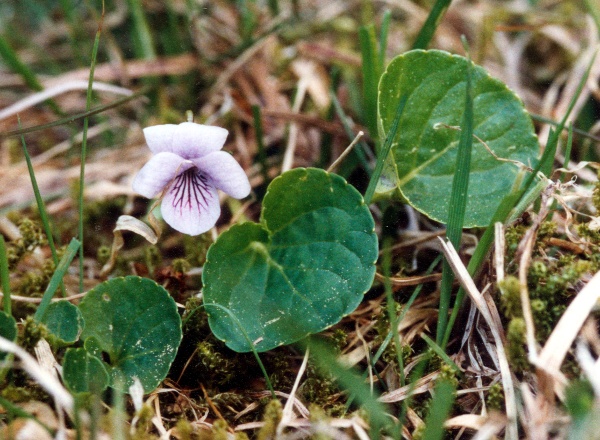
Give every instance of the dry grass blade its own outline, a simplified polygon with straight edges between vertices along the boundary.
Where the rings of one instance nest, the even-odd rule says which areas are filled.
[[[555,375],[560,372],[560,367],[581,328],[595,306],[600,299],[600,271],[593,276],[593,277],[577,295],[566,310],[559,321],[546,342],[539,355],[536,364],[537,367],[551,374]]]
[[[455,275],[486,321],[495,340],[502,378],[505,395],[505,401],[507,420],[506,438],[511,439],[518,439],[517,416],[517,408],[515,392],[509,364],[504,348],[500,330],[498,329],[486,302],[478,290],[456,251],[451,244],[439,238],[442,244],[445,256],[450,264]]]
[[[72,396],[54,376],[45,369],[28,353],[23,349],[14,343],[0,336],[0,350],[6,352],[15,354],[21,361],[22,368],[39,384],[68,412],[72,413],[74,406],[74,401]]]

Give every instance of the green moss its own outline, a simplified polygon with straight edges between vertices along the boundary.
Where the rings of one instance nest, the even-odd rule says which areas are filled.
[[[203,266],[206,260],[206,256],[208,249],[212,243],[212,237],[210,233],[206,233],[195,237],[185,235],[183,238],[185,257],[193,266]]]
[[[45,325],[35,321],[31,315],[25,318],[22,328],[22,333],[18,340],[18,345],[27,350],[32,350],[41,338],[47,338],[48,334],[48,331]]]
[[[30,388],[16,386],[12,384],[9,384],[0,390],[0,396],[9,401],[13,403],[17,403],[30,401],[35,397],[32,392]]]
[[[176,424],[175,431],[179,440],[192,440],[193,438],[194,429],[191,424],[187,419],[183,418],[178,420]]]
[[[522,307],[520,297],[520,283],[518,279],[511,275],[507,275],[498,285],[499,288],[502,294],[500,298],[500,302],[502,311],[506,317],[510,318],[522,316]]]
[[[110,247],[105,245],[100,245],[102,246],[99,246],[96,252],[96,259],[98,263],[99,266],[102,267],[109,261],[111,253],[111,249]]]
[[[184,274],[188,272],[191,268],[190,264],[187,260],[182,258],[177,258],[179,259],[174,259],[171,264],[172,268],[173,271],[177,274]]]
[[[488,409],[489,410],[504,411],[505,400],[504,391],[501,383],[496,383],[492,385],[488,391],[486,402]]]
[[[276,438],[276,431],[282,417],[282,407],[281,403],[277,400],[271,400],[267,405],[263,416],[263,420],[264,424],[261,428],[257,434],[256,439],[259,440],[268,440]]]
[[[233,359],[225,356],[223,354],[220,350],[216,348],[214,343],[207,341],[203,341],[197,344],[197,354],[198,362],[205,373],[203,379],[212,383],[222,385],[231,381],[239,372]]]
[[[7,257],[10,270],[14,269],[18,263],[23,257],[38,247],[47,245],[47,240],[39,223],[35,222],[28,218],[24,218],[20,220],[18,225],[21,236],[19,239],[10,243],[7,248]]]
[[[217,419],[213,424],[212,428],[213,440],[228,440],[229,436],[228,430],[228,426],[227,422],[221,419]]]
[[[312,362],[309,362],[306,375],[306,379],[300,386],[298,390],[298,394],[303,401],[312,403],[322,408],[329,416],[336,417],[343,415],[345,411],[345,406],[341,403],[331,399],[340,391],[332,376],[317,369]]]
[[[144,404],[140,410],[136,415],[138,418],[135,428],[135,431],[132,437],[132,440],[138,439],[141,440],[147,439],[149,433],[153,427],[152,420],[155,414],[153,409],[148,404]]]
[[[527,358],[527,354],[525,349],[526,335],[525,336],[526,329],[525,322],[523,318],[516,317],[511,320],[508,326],[507,335],[507,354],[514,372],[522,372],[528,370],[530,366]]]

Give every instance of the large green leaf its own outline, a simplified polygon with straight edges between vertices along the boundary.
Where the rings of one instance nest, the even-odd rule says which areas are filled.
[[[174,301],[163,287],[148,279],[133,276],[112,279],[97,286],[88,292],[79,306],[85,322],[82,339],[93,338],[93,346],[99,348],[108,355],[112,384],[123,383],[126,390],[133,382],[133,378],[138,377],[147,393],[151,391],[165,378],[182,339],[181,320]]]
[[[467,59],[438,50],[414,50],[397,57],[389,64],[379,83],[379,110],[381,137],[385,137],[393,122],[401,95],[407,97],[397,133],[392,145],[389,161],[377,191],[384,192],[397,188],[411,205],[431,218],[446,223],[448,214],[448,207],[455,168],[459,131],[452,128],[460,125],[465,106],[465,96]],[[492,78],[483,68],[474,65],[472,72],[473,105],[474,113],[474,135],[483,140],[499,158],[514,160],[529,166],[535,164],[539,149],[531,120],[519,98],[500,81]],[[502,198],[510,192],[519,169],[514,163],[498,160],[478,141],[474,139],[465,226],[486,226]]]
[[[291,343],[331,326],[357,307],[373,280],[378,248],[373,219],[360,194],[341,177],[318,169],[305,169],[299,168],[285,173],[271,183],[263,202],[262,224],[246,223],[235,226],[222,234],[209,250],[203,272],[204,296],[212,332],[232,349],[241,352],[251,351],[253,343],[257,351],[265,351],[280,345]],[[215,303],[223,308],[209,306]]]

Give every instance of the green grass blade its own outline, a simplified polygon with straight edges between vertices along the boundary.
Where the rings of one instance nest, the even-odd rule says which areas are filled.
[[[426,49],[432,39],[437,27],[451,3],[451,0],[437,0],[429,14],[418,35],[411,49]]]
[[[8,43],[4,37],[0,37],[0,56],[9,68],[21,76],[27,86],[36,91],[42,90],[43,87],[32,70],[24,63],[19,58],[17,54]]]
[[[505,223],[513,209],[517,204],[525,190],[518,190],[506,196],[500,204],[490,222],[479,242],[468,264],[467,268],[470,275],[474,278],[480,269],[489,251],[494,240],[494,226],[496,222]],[[441,346],[446,347],[450,337],[453,326],[457,318],[466,292],[461,287],[458,292],[454,303],[452,312],[448,322],[445,334]]]
[[[384,13],[380,32],[379,47],[379,71],[381,75],[385,68],[386,55],[388,39],[390,22],[391,22],[391,13],[388,9]]]
[[[443,349],[430,338],[426,334],[422,333],[421,337],[427,344],[432,351],[436,354],[449,366],[457,373],[460,373],[460,369],[452,359],[447,355]]]
[[[51,227],[48,215],[39,188],[29,153],[26,144],[24,136],[21,136],[21,140],[24,156],[26,161],[31,182],[38,210],[45,234],[46,234],[52,257],[55,267],[58,265],[58,258]],[[63,296],[65,296],[66,292],[63,284],[62,286]],[[19,127],[20,125],[20,118],[19,120]]]
[[[399,101],[394,120],[387,135],[384,143],[378,156],[375,168],[371,177],[367,188],[365,192],[364,198],[366,205],[370,204],[383,169],[385,161],[391,149],[392,144],[398,130],[400,121],[407,99],[407,95],[402,95]]]
[[[2,287],[3,297],[3,310],[7,315],[12,316],[11,307],[11,294],[9,274],[8,261],[5,242],[4,238],[2,234],[0,234],[0,286]]]
[[[83,135],[81,148],[80,165],[79,196],[78,194],[78,211],[79,216],[78,225],[78,233],[80,245],[79,250],[79,291],[83,293],[84,287],[83,279],[84,275],[84,236],[83,211],[85,180],[85,167],[87,152],[87,134],[89,123],[89,117],[84,117],[83,122]],[[90,111],[92,96],[92,88],[100,38],[104,16],[104,10],[103,10],[97,32],[95,37],[92,55],[86,98],[86,111]]]
[[[135,44],[140,58],[149,59],[155,59],[157,56],[154,47],[154,43],[150,29],[144,11],[142,4],[140,0],[128,0],[128,4],[131,15],[132,13],[134,32]],[[104,17],[104,11],[102,15]]]
[[[560,123],[555,121],[552,119],[542,116],[542,115],[530,113],[531,118],[534,120],[557,127]],[[589,139],[596,142],[600,142],[600,137],[592,134],[584,130],[574,127],[573,128],[573,133],[580,135]],[[565,129],[563,126],[563,130]]]
[[[39,91],[43,89],[43,85],[38,80],[34,72],[24,63],[20,60],[17,54],[3,37],[0,37],[0,57],[10,69],[14,71],[21,76],[27,86],[36,91]],[[48,102],[54,113],[58,114],[62,113],[57,105],[53,100],[49,100]]]
[[[332,348],[316,338],[311,338],[308,342],[312,359],[319,369],[334,376],[341,387],[349,392],[350,396],[356,400],[369,415],[371,438],[380,439],[380,430],[384,428],[395,430],[385,408],[384,404],[378,401],[369,388],[358,374],[342,366],[337,360]]]
[[[0,406],[4,407],[8,415],[8,420],[12,420],[12,417],[16,417],[26,419],[30,419],[41,427],[49,433],[51,438],[54,434],[54,430],[44,423],[40,421],[38,417],[28,412],[6,399],[0,396]]]
[[[29,155],[24,136],[21,136],[21,140],[23,152],[28,169],[37,206],[45,233],[47,236],[49,247],[50,247],[53,261],[56,266],[58,263],[58,259],[55,245],[45,205],[41,195],[33,167],[30,155]]]
[[[375,29],[373,25],[361,26],[359,30],[359,38],[362,57],[362,71],[363,79],[362,84],[363,88],[362,111],[363,120],[369,131],[370,138],[377,139],[377,106],[378,84],[381,73],[379,68],[380,64],[379,55],[375,35]]]
[[[382,261],[384,276],[384,287],[386,295],[386,302],[388,317],[390,324],[390,333],[393,337],[395,347],[396,357],[400,379],[400,385],[405,386],[404,364],[402,351],[402,347],[399,334],[397,330],[399,321],[395,308],[396,303],[393,296],[391,281],[391,255],[389,247],[385,245]]]
[[[52,298],[62,281],[62,280],[77,252],[80,247],[80,243],[77,239],[73,238],[70,243],[55,270],[45,291],[40,304],[34,316],[35,321],[40,322],[50,304]]]
[[[447,380],[441,380],[436,383],[429,412],[425,420],[425,429],[422,438],[424,440],[441,440],[445,434],[444,423],[448,418],[451,409],[455,399],[455,389],[451,382]]]
[[[261,113],[260,107],[257,105],[253,105],[252,110],[255,133],[258,151],[257,157],[261,167],[261,171],[263,178],[263,185],[265,188],[268,186],[269,182],[268,168],[266,150],[264,143],[263,134],[263,129]]]
[[[456,249],[459,250],[468,198],[467,194],[469,182],[471,155],[473,140],[473,100],[471,80],[471,63],[469,63],[466,74],[465,110],[463,118],[457,155],[455,172],[452,185],[452,189],[449,204],[449,212],[446,236]],[[454,279],[454,275],[448,262],[444,260],[440,293],[439,315],[437,325],[436,342],[443,347],[443,341],[448,321],[448,314],[451,300],[452,286]]]

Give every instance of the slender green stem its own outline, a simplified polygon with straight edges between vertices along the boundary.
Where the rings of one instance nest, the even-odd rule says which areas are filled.
[[[407,95],[401,95],[396,111],[395,117],[393,121],[384,143],[378,156],[377,162],[364,196],[365,204],[370,204],[383,169],[386,160],[389,153],[399,127],[400,121],[407,99]]]
[[[8,262],[5,243],[4,237],[0,233],[0,280],[3,293],[3,310],[7,315],[12,316],[11,307],[11,294],[9,274]]]
[[[87,134],[89,123],[89,117],[85,116],[83,122],[83,135],[81,148],[79,189],[78,206],[79,212],[78,233],[80,245],[79,250],[79,291],[83,293],[84,287],[84,233],[83,210],[85,182],[85,167],[87,152]],[[100,37],[102,30],[104,15],[104,5],[103,3],[102,13],[99,24],[94,43],[88,83],[88,87],[86,97],[86,111],[90,111],[92,98],[92,89]]]
[[[52,122],[48,123],[0,133],[0,140],[8,137],[17,136],[62,125],[66,125],[78,120],[98,114],[121,105],[146,94],[149,90],[148,88],[144,88],[133,94],[116,100],[107,104],[99,106],[87,111],[62,118]]]
[[[237,326],[249,345],[262,373],[268,388],[271,393],[271,396],[274,400],[276,397],[275,392],[266,369],[260,358],[260,357],[252,341],[239,320],[231,310],[219,304],[203,304],[192,310],[183,321],[182,326],[184,327],[193,314],[200,309],[210,307],[215,307],[227,313]]]

